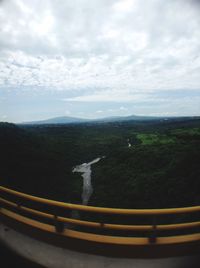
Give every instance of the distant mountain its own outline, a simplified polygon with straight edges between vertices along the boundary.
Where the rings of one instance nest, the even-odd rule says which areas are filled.
[[[191,116],[185,117],[167,117],[161,116],[163,117],[149,116],[131,115],[129,116],[118,116],[108,117],[97,119],[87,119],[72,117],[65,116],[52,118],[45,120],[27,122],[21,123],[24,124],[34,125],[53,124],[69,124],[88,123],[108,123],[117,122],[136,121],[171,121],[195,119],[200,118],[198,117]]]
[[[47,124],[66,124],[77,123],[86,122],[89,120],[80,118],[64,116],[62,117],[57,117],[44,120],[37,121],[25,122],[21,123],[23,124],[40,125]]]
[[[89,123],[96,122],[112,122],[131,121],[131,120],[138,121],[149,120],[160,119],[160,117],[144,116],[130,115],[132,116],[118,116],[108,117],[97,119],[87,119],[72,117],[65,116],[61,117],[57,117],[44,120],[36,121],[24,122],[21,124],[34,124],[38,125],[45,124],[67,124],[76,123],[91,122]]]
[[[144,116],[135,115],[131,115],[129,116],[116,116],[103,118],[94,120],[94,121],[105,122],[113,122],[130,121],[137,121],[154,120],[160,120],[161,118],[162,117]]]

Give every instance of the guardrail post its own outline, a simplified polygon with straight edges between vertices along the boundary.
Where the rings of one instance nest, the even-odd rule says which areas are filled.
[[[105,219],[103,218],[103,214],[97,215],[99,216],[98,219],[99,217],[99,221],[101,228],[100,227],[99,231],[100,234],[104,234],[105,231],[104,226]]]
[[[156,225],[156,221],[155,216],[153,219],[152,228],[151,232],[149,236],[149,242],[152,244],[156,243],[156,239],[157,235],[156,236],[157,230]]]
[[[56,231],[56,232],[61,233],[64,231],[64,223],[58,220],[56,215],[54,215],[54,223]]]
[[[17,204],[17,209],[19,209],[20,211],[22,204],[22,200],[18,198],[16,202]]]

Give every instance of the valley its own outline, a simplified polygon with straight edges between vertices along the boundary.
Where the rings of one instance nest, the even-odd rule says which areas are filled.
[[[199,165],[200,153],[200,119],[177,119],[165,121],[139,121],[73,124],[65,125],[17,125],[6,123],[0,123],[1,168],[0,173],[1,185],[9,187],[32,194],[61,201],[99,206],[129,208],[160,208],[199,205],[200,199],[200,169]],[[84,200],[82,194],[85,190],[86,196]],[[97,161],[102,155],[101,161]]]

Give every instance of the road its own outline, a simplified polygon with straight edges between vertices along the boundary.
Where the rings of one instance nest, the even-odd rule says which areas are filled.
[[[1,268],[12,268],[16,267],[23,268],[43,268],[43,267],[37,264],[35,264],[32,262],[21,257],[12,251],[3,244],[0,241],[0,254]]]
[[[107,257],[83,253],[61,248],[39,241],[17,232],[1,224],[0,225],[0,240],[3,241],[11,248],[33,262],[29,262],[7,248],[2,244],[0,244],[0,268],[12,268],[16,267],[25,268],[39,268],[43,267],[52,268],[123,268],[173,268],[198,268],[200,263],[200,256],[187,256],[181,257],[148,259],[120,258]],[[34,262],[39,263],[44,266],[35,265]]]

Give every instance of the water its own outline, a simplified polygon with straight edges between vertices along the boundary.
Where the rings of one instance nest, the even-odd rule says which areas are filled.
[[[100,161],[103,157],[98,157],[100,158],[97,158],[88,163],[84,163],[73,168],[72,172],[78,172],[82,173],[83,181],[82,201],[83,206],[84,205],[87,205],[92,194],[93,190],[92,184],[91,181],[91,172],[92,174],[91,165],[92,165]]]
[[[132,146],[129,139],[127,139],[129,149],[131,146]]]

